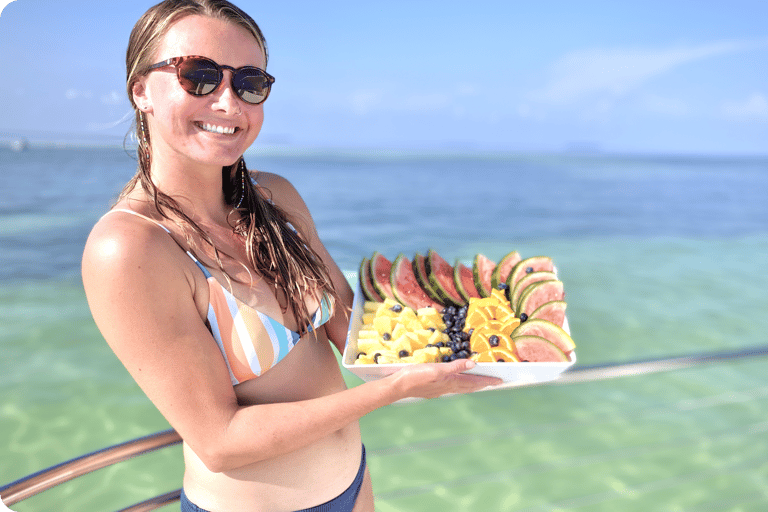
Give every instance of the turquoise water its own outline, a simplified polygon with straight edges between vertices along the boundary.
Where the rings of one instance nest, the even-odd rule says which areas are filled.
[[[569,321],[582,365],[768,344],[768,205],[768,160],[750,159],[658,158],[544,155],[505,156],[356,154],[250,156],[248,165],[288,175],[304,195],[330,251],[346,271],[354,272],[361,258],[378,249],[390,258],[434,247],[449,260],[470,258],[479,251],[496,260],[514,248],[526,256],[545,254],[554,258],[567,291]],[[768,384],[765,359],[758,358],[670,372],[577,384],[488,392],[383,408],[361,419],[379,511],[764,510],[768,497]],[[0,155],[0,269],[0,391],[0,484],[101,447],[168,428],[103,342],[90,317],[79,280],[78,261],[89,228],[133,170],[135,164],[120,150],[36,150]],[[97,472],[12,506],[18,512],[114,510],[179,487],[182,468],[178,446]],[[360,381],[346,373],[351,386]]]

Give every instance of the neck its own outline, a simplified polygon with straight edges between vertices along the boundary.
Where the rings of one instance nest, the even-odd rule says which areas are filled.
[[[176,200],[184,212],[194,221],[202,225],[218,224],[227,225],[227,218],[231,212],[231,206],[227,206],[222,189],[222,166],[202,164],[175,156],[168,158],[166,154],[154,150],[152,154],[151,175],[152,181],[159,190]]]

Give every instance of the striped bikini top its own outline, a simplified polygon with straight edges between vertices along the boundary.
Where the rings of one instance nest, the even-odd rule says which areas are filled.
[[[227,366],[232,384],[235,385],[257,377],[274,366],[290,352],[301,338],[300,334],[288,328],[277,320],[255,309],[238,299],[213,276],[190,251],[185,251],[201,270],[205,276],[209,287],[209,303],[206,323],[223,356]],[[333,313],[333,297],[324,292],[318,309],[313,316],[309,331],[317,329],[329,320]],[[132,214],[152,222],[171,234],[167,228],[155,220],[128,209],[114,209],[107,213],[119,211]]]

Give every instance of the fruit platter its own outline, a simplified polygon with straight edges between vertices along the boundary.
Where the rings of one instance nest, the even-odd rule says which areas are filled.
[[[412,260],[400,253],[392,262],[378,252],[362,260],[347,340],[342,360],[344,367],[365,381],[383,378],[410,364],[447,362],[460,358],[472,359],[477,365],[466,373],[499,377],[507,385],[521,385],[553,380],[576,362],[575,344],[571,338],[566,313],[565,292],[552,259],[545,256],[522,258],[516,250],[496,262],[479,253],[469,264],[457,260],[452,266],[433,249],[424,254],[416,253]]]

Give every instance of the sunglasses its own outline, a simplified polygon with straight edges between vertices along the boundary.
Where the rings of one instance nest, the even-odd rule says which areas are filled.
[[[223,79],[223,71],[228,70],[232,71],[231,84],[232,88],[239,98],[250,104],[259,104],[265,101],[268,97],[275,78],[259,68],[251,66],[245,66],[237,69],[230,66],[220,65],[210,59],[199,56],[185,56],[171,58],[150,66],[148,72],[154,70],[172,66],[176,68],[178,80],[182,88],[191,95],[198,96],[205,96],[217,90]]]

